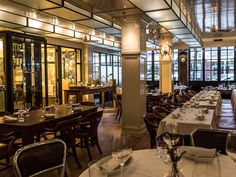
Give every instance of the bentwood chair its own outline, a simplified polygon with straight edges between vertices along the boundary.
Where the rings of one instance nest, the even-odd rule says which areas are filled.
[[[89,159],[92,160],[92,157],[90,151],[90,146],[94,146],[96,145],[98,149],[100,154],[102,154],[102,151],[99,144],[98,137],[98,126],[101,120],[103,113],[103,111],[100,111],[92,113],[82,118],[79,123],[80,126],[77,128],[76,133],[76,138],[80,139],[79,143],[76,144],[76,146],[82,148],[86,148],[88,153]]]
[[[158,123],[159,125],[160,120],[153,115],[154,114],[147,113],[145,114],[144,114],[143,118],[147,129],[149,134],[150,142],[150,148],[156,148],[156,137],[157,135],[156,130],[158,127]]]
[[[191,136],[191,142],[193,146],[208,148],[214,148],[219,152],[222,154],[226,154],[225,147],[226,147],[226,143],[228,131],[218,130],[208,129],[204,129],[198,128],[193,131],[190,136]]]
[[[172,112],[168,110],[161,106],[154,106],[153,109],[153,114],[156,116],[161,118],[162,119],[169,115],[169,114]]]
[[[47,134],[54,134],[54,138],[63,140],[66,144],[67,148],[67,152],[69,155],[70,153],[68,150],[72,149],[72,154],[79,168],[81,168],[81,167],[76,151],[76,133],[79,122],[81,118],[82,117],[80,117],[72,119],[63,121],[62,121],[56,124],[56,126],[52,128],[45,128],[41,130],[41,137],[42,135],[44,139],[48,140]]]
[[[5,163],[2,161],[1,163],[0,161],[0,165],[2,165],[6,167],[9,167],[10,165],[10,157],[13,156],[18,147],[18,146],[14,143],[16,139],[15,132],[11,132],[5,133],[0,132],[0,160],[6,160],[6,163]]]
[[[64,177],[65,173],[66,151],[66,145],[62,140],[56,139],[51,139],[53,140],[49,140],[32,144],[25,146],[18,150],[14,156],[13,161],[13,165],[15,173],[17,177],[32,177],[47,173],[51,171],[58,170],[59,174],[60,177]]]

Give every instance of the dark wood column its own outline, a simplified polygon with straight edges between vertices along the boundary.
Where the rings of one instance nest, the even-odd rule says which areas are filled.
[[[178,59],[179,57],[179,81],[181,84],[188,85],[189,83],[189,61],[188,50],[179,50]]]

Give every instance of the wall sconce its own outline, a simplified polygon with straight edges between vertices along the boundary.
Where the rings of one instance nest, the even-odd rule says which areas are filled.
[[[160,46],[160,50],[161,60],[167,60],[171,59],[171,55],[172,51],[171,50],[171,46],[169,45],[162,45],[164,46]]]

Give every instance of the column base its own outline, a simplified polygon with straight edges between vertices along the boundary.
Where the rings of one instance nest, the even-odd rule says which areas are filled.
[[[141,127],[128,126],[123,128],[122,129],[122,134],[128,134],[132,136],[133,137],[137,137],[137,138],[141,137],[146,133],[146,129],[145,124],[142,124]]]

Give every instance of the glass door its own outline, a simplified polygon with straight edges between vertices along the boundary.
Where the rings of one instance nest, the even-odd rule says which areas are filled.
[[[62,62],[61,60],[62,66],[62,77],[64,84],[65,82],[64,89],[70,85],[76,85],[76,66],[75,68],[76,60],[75,49],[69,48],[61,48],[62,58]]]
[[[56,98],[59,98],[58,87],[58,76],[57,60],[58,56],[57,51],[57,47],[55,46],[48,45],[47,48],[47,70],[48,88],[48,104],[54,104]]]
[[[13,41],[12,45],[13,49],[12,48],[13,71],[13,90],[14,98],[13,96],[14,106],[14,110],[21,109],[24,105],[24,103],[31,103],[32,107],[39,107],[42,101],[42,78],[41,69],[42,71],[41,62],[43,57],[44,59],[44,55],[42,51],[42,47],[44,46],[42,42],[38,40],[29,39],[21,37],[13,37],[12,40]]]

